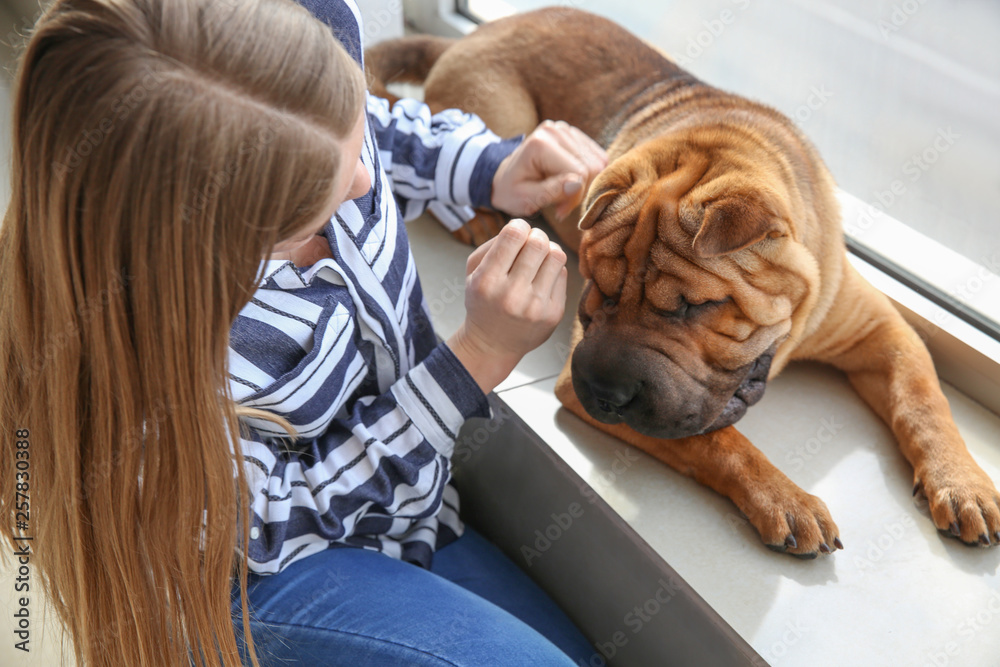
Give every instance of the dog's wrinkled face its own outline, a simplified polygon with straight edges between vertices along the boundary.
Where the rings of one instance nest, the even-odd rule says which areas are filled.
[[[736,423],[763,395],[771,362],[780,343],[790,334],[794,312],[810,292],[810,265],[803,258],[779,179],[758,166],[746,169],[719,150],[647,142],[613,162],[593,184],[581,225],[580,269],[587,280],[577,313],[584,332],[572,355],[573,386],[586,411],[603,423],[624,423],[645,435],[673,439],[711,431]]]

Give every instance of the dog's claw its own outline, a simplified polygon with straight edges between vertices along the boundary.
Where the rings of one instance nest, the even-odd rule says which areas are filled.
[[[915,484],[913,488],[912,494],[915,498],[923,489],[923,485],[922,482],[918,480]]]
[[[913,477],[922,480],[931,517],[943,537],[956,538],[964,544],[975,547],[1000,545],[1000,518],[1000,496],[993,481],[970,459],[966,461],[958,460],[955,465],[924,469]]]
[[[788,548],[797,548],[797,542],[793,534],[789,534],[785,539],[784,545]]]
[[[835,537],[833,541],[836,548],[843,550],[845,548],[844,547],[839,537]]]
[[[819,548],[820,552],[827,554],[831,553],[831,550],[829,546],[824,542],[825,543],[820,543]]]

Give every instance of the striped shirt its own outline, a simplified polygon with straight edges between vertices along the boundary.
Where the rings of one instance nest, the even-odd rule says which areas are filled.
[[[301,437],[292,442],[269,420],[243,419],[250,431],[238,440],[251,490],[250,569],[259,574],[275,574],[296,560],[331,547],[363,547],[428,567],[435,551],[462,533],[457,494],[451,484],[450,460],[458,430],[466,419],[490,413],[484,394],[458,360],[433,332],[403,223],[430,208],[457,226],[471,216],[470,206],[488,206],[493,173],[518,142],[499,140],[477,117],[454,110],[432,115],[424,104],[406,99],[390,108],[386,101],[369,96],[362,162],[372,175],[372,187],[366,195],[344,203],[323,230],[333,256],[306,268],[287,261],[264,260],[258,289],[231,328],[229,356],[230,390],[238,404],[267,410],[289,420]],[[356,6],[343,0],[302,2],[330,26],[360,63],[361,21]]]

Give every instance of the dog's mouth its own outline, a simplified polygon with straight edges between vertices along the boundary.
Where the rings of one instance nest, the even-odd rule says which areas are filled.
[[[747,375],[727,403],[718,417],[701,433],[709,433],[734,424],[740,420],[746,413],[749,407],[759,402],[765,393],[767,380],[776,349],[776,344],[754,361]]]
[[[678,383],[673,389],[659,389],[641,377],[631,376],[615,367],[608,372],[607,359],[601,355],[596,366],[588,366],[588,359],[579,360],[575,357],[582,350],[578,346],[574,359],[573,382],[576,393],[587,412],[600,422],[608,424],[624,423],[640,433],[657,438],[676,439],[709,433],[734,424],[745,415],[749,407],[759,402],[765,393],[767,380],[777,346],[777,341],[770,348],[749,364],[734,372],[731,381],[739,383],[731,393],[719,395],[699,394],[696,383],[675,377]]]

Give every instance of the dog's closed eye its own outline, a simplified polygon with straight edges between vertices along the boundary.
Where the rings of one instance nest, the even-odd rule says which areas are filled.
[[[679,296],[679,306],[671,310],[660,308],[653,306],[651,308],[657,315],[671,319],[690,318],[701,314],[731,301],[730,297],[720,300],[709,300],[697,302],[688,301],[685,297]]]

